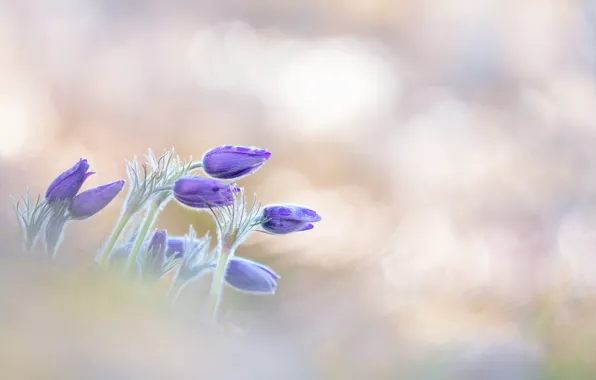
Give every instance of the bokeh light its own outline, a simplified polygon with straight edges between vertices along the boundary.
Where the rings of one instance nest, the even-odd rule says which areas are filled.
[[[233,354],[239,356],[237,368],[250,379],[594,379],[595,373],[596,189],[596,1],[490,0],[417,1],[407,0],[262,1],[108,0],[0,0],[0,172],[2,238],[8,252],[18,247],[18,233],[9,198],[28,188],[42,194],[54,176],[84,156],[96,172],[84,188],[123,178],[125,160],[174,147],[181,156],[199,159],[206,150],[221,144],[261,146],[273,152],[270,162],[240,183],[266,203],[293,202],[315,208],[324,218],[311,232],[280,238],[258,233],[249,238],[238,254],[267,263],[282,276],[276,297],[251,297],[226,293],[224,307],[229,324],[249,335],[208,350],[220,338],[197,338],[209,332],[172,328],[170,318],[187,327],[206,284],[201,280],[184,292],[180,316],[158,314],[142,301],[114,301],[89,278],[53,278],[54,273],[10,260],[0,266],[0,340],[9,343],[0,348],[0,378],[85,378],[218,378],[214,371]],[[69,226],[59,263],[66,266],[91,260],[117,220],[120,203],[114,203],[95,218]],[[213,226],[206,213],[193,213],[173,203],[161,214],[157,226],[175,234],[183,234],[191,223],[201,234]],[[102,300],[95,309],[79,288]],[[196,367],[199,354],[208,365],[201,373]],[[125,329],[131,332],[130,342],[122,343]]]

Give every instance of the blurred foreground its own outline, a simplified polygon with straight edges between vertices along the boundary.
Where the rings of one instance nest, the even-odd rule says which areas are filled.
[[[427,298],[389,316],[371,308],[371,295],[361,291],[366,279],[353,280],[354,268],[346,270],[347,278],[336,272],[333,285],[323,279],[296,285],[300,272],[309,270],[313,279],[313,268],[294,268],[285,277],[286,285],[293,283],[299,292],[283,291],[272,297],[260,297],[227,292],[224,304],[224,322],[221,330],[203,324],[198,316],[200,296],[208,289],[209,279],[202,279],[188,289],[176,305],[169,305],[160,289],[143,288],[112,275],[59,261],[52,263],[42,257],[4,255],[0,268],[0,341],[0,379],[309,379],[439,379],[468,380],[593,379],[596,369],[592,354],[596,348],[596,303],[589,297],[573,297],[564,281],[523,305],[511,305],[489,293],[448,300]]]

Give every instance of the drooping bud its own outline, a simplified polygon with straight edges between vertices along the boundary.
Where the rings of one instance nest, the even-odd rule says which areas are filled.
[[[98,213],[110,203],[119,193],[122,189],[125,183],[125,180],[119,180],[105,185],[99,186],[83,192],[75,197],[71,203],[69,209],[70,215],[72,219],[86,219]]]
[[[317,212],[311,209],[299,206],[291,205],[276,205],[264,207],[262,218],[265,220],[262,224],[263,229],[274,234],[286,234],[294,232],[305,231],[314,228],[313,223],[320,221],[321,219]]]
[[[94,172],[88,172],[89,165],[86,159],[80,159],[74,166],[60,174],[59,176],[55,178],[49,186],[46,192],[46,198],[50,204],[58,201],[69,200],[74,198],[82,186],[84,182],[90,175],[94,174]]]
[[[241,177],[255,172],[269,159],[271,153],[263,149],[240,146],[221,146],[212,149],[203,156],[202,163],[204,170],[209,176],[220,179],[232,179]]]
[[[193,176],[187,176],[177,180],[174,185],[174,197],[181,203],[186,206],[193,208],[198,208],[202,209],[212,207],[228,206],[232,204],[234,199],[233,193],[240,190],[234,186],[218,180]]]
[[[246,259],[237,257],[233,257],[228,263],[226,270],[225,280],[227,284],[239,291],[250,293],[263,294],[274,294],[277,286],[277,281],[280,277],[268,267],[253,261]]]
[[[226,283],[237,290],[250,293],[267,294],[274,294],[277,284],[277,280],[281,277],[272,270],[266,266],[244,258],[232,257],[227,264],[225,279]],[[166,256],[170,257],[176,253],[176,258],[181,258],[186,261],[193,258],[187,257],[184,245],[185,237],[170,237],[167,239],[168,245]],[[206,261],[195,267],[197,274],[216,269],[216,261]],[[199,239],[196,239],[197,244],[204,245]],[[195,277],[185,275],[184,277]],[[190,267],[194,266],[191,263]]]

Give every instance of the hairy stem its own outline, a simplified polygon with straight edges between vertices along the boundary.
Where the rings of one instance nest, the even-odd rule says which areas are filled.
[[[108,262],[110,254],[119,237],[132,215],[132,214],[125,212],[121,214],[121,215],[116,226],[113,231],[108,241],[104,247],[100,259],[100,265],[106,266]]]
[[[128,258],[125,268],[125,273],[129,273],[136,260],[142,245],[150,229],[154,223],[159,210],[159,207],[153,201],[149,206],[147,213],[140,231],[136,238],[133,248]]]
[[[47,228],[54,228],[54,231],[50,231],[53,233],[48,237],[46,234],[46,252],[50,258],[55,259],[58,249],[62,241],[65,228],[67,222],[52,227],[48,225]]]
[[[188,171],[190,171],[202,168],[203,166],[201,162],[197,162],[190,165]]]
[[[224,244],[214,273],[209,295],[209,311],[214,322],[217,321],[219,305],[220,305],[223,292],[225,275],[229,259],[234,256],[235,248],[229,248]]]

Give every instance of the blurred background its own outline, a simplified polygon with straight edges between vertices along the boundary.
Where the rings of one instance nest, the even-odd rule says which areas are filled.
[[[151,308],[130,308],[130,301],[105,301],[91,279],[67,276],[61,283],[33,264],[5,263],[0,310],[0,379],[74,378],[96,379],[488,379],[596,379],[596,0],[326,0],[279,1],[253,0],[0,0],[0,195],[0,223],[6,247],[14,246],[18,229],[8,196],[22,193],[27,186],[41,194],[54,177],[84,156],[98,174],[86,181],[89,187],[125,177],[124,160],[174,147],[182,157],[199,159],[206,150],[220,144],[254,145],[273,151],[272,159],[257,173],[240,183],[266,203],[294,202],[315,208],[324,218],[311,232],[287,236],[253,235],[237,254],[266,263],[282,275],[277,294],[269,298],[226,293],[223,308],[227,320],[243,332],[240,345],[214,352],[204,335],[177,331],[180,326],[157,319]],[[121,198],[92,220],[70,224],[59,260],[90,260],[118,217]],[[172,235],[182,235],[191,223],[201,234],[212,227],[208,215],[193,213],[171,203],[157,222]],[[184,307],[195,308],[206,285],[198,283],[183,294]],[[240,371],[225,375],[210,368],[214,363]],[[100,315],[72,310],[91,310],[97,292]],[[207,350],[213,357],[190,354]],[[74,306],[63,307],[72,296]]]

